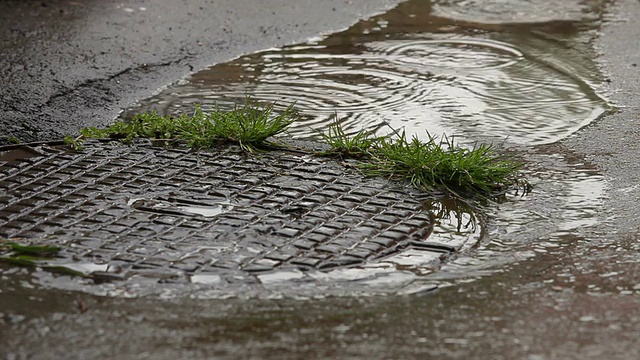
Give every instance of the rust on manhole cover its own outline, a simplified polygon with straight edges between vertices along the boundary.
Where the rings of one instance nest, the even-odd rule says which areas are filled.
[[[82,153],[42,146],[6,151],[0,159],[0,239],[20,239],[63,248],[51,262],[85,273],[98,280],[129,279],[139,276],[170,282],[242,281],[258,282],[276,270],[298,274],[307,270],[322,272],[374,262],[409,251],[427,254],[436,262],[456,251],[459,245],[427,240],[433,228],[433,214],[425,209],[417,191],[379,179],[366,179],[333,161],[316,157],[282,152],[268,152],[250,156],[233,147],[204,152],[193,152],[178,148],[156,147],[144,142],[131,146],[113,142],[88,141]]]

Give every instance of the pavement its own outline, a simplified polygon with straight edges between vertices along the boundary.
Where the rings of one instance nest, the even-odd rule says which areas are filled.
[[[387,9],[398,2],[390,0],[332,0],[320,2],[309,0],[292,2],[281,0],[261,1],[258,6],[251,0],[228,0],[211,2],[203,0],[165,1],[122,1],[115,3],[100,1],[3,1],[0,6],[0,81],[3,85],[0,90],[0,143],[13,136],[24,142],[58,139],[63,135],[76,133],[82,126],[100,126],[110,123],[122,109],[193,72],[214,64],[264,49],[303,41],[308,38],[342,29],[362,18]]]
[[[599,53],[598,63],[607,80],[606,92],[620,110],[604,117],[553,147],[556,153],[593,170],[607,182],[598,212],[591,215],[598,226],[579,226],[558,241],[545,247],[528,247],[500,271],[484,276],[461,277],[435,292],[405,296],[317,296],[312,299],[279,298],[263,299],[200,299],[196,297],[176,299],[105,297],[57,289],[43,290],[29,283],[30,274],[24,270],[3,270],[0,297],[0,350],[6,358],[229,358],[261,358],[294,359],[304,358],[385,359],[395,358],[506,359],[634,359],[640,357],[637,340],[640,335],[640,264],[638,239],[640,191],[637,185],[640,175],[638,156],[640,81],[637,75],[640,26],[630,15],[640,13],[640,2],[621,1],[609,4],[604,23],[594,46]],[[39,105],[7,106],[3,99],[4,120],[12,135],[38,140],[38,132],[16,122],[28,107],[45,118],[66,106],[55,106],[57,99],[72,105],[104,84],[117,96],[129,93],[122,102],[105,102],[86,113],[76,109],[75,116],[105,115],[102,122],[116,114],[120,106],[152,92],[153,84],[162,86],[167,78],[176,79],[190,71],[182,62],[155,67],[147,73],[133,60],[129,64],[100,76],[74,80],[79,91],[56,97],[50,94],[67,94],[60,86],[43,81],[42,93],[29,93],[42,100]],[[60,116],[40,140],[88,123],[64,125]],[[126,4],[117,17],[126,18],[144,5]],[[22,100],[29,89],[20,81],[11,97]],[[364,3],[352,2],[352,15],[364,13]],[[314,35],[295,31],[284,42]],[[0,6],[10,4],[30,8],[36,5],[5,1]],[[541,195],[530,201],[553,200],[553,192],[546,198]],[[11,16],[1,24],[20,23]],[[381,4],[366,9],[374,11],[391,4]],[[343,23],[330,23],[338,28],[350,22],[346,17]],[[127,31],[135,28],[137,20],[131,19]],[[494,224],[487,231],[500,231],[499,224]],[[554,214],[549,201],[545,215]],[[215,62],[213,58],[206,58],[200,64]],[[266,47],[255,40],[255,49]],[[544,241],[533,235],[532,243]],[[188,43],[198,50],[197,40]],[[257,18],[254,23],[274,20]],[[222,60],[238,55],[230,52]],[[96,10],[107,6],[96,3]],[[81,36],[91,37],[86,29]],[[533,149],[530,159],[538,157]]]

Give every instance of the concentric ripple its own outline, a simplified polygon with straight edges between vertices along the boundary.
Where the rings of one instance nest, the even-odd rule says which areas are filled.
[[[531,26],[537,30],[521,37],[522,28],[494,27],[472,29],[453,20],[434,16],[429,2],[410,1],[389,13],[358,24],[346,31],[321,40],[257,53],[202,71],[135,108],[133,112],[156,109],[164,113],[181,113],[190,111],[197,102],[206,109],[241,102],[248,96],[257,101],[277,102],[284,106],[294,101],[305,119],[290,129],[291,135],[301,138],[313,138],[337,117],[347,131],[353,133],[364,129],[384,135],[398,128],[424,139],[428,133],[455,135],[468,141],[503,142],[532,145],[555,142],[597,118],[606,110],[607,104],[592,90],[593,78],[586,69],[592,68],[588,55],[575,50],[581,43],[582,30],[551,27],[551,33],[542,31],[539,23]],[[449,3],[449,13],[457,14],[462,2]],[[433,12],[447,14],[445,5],[438,2]]]
[[[557,0],[531,1],[513,0],[509,1],[501,0],[435,0],[432,11],[439,16],[454,19],[461,21],[478,22],[486,24],[511,24],[534,23],[560,21],[569,21],[592,20],[598,13],[598,7],[604,6],[602,1],[586,0]]]

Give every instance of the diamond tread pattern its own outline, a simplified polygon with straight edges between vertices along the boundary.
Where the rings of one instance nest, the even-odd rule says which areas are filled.
[[[40,244],[52,244],[64,247],[59,255],[70,261],[110,265],[102,275],[110,279],[125,279],[135,275],[178,280],[197,274],[232,272],[256,273],[284,268],[313,269],[323,270],[355,265],[396,253],[413,244],[424,243],[432,229],[432,214],[422,210],[417,192],[381,179],[367,179],[334,161],[296,153],[272,152],[248,155],[233,147],[213,151],[191,152],[185,149],[159,147],[143,142],[130,146],[114,142],[88,141],[82,153],[44,146],[26,149],[30,155],[20,159],[0,162],[0,237],[30,239]],[[431,251],[443,252],[441,247]]]

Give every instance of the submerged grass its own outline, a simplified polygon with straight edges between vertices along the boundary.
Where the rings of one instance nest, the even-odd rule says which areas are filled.
[[[427,142],[415,137],[408,139],[404,133],[397,133],[393,136],[379,136],[363,131],[351,136],[346,134],[337,119],[321,136],[330,149],[317,155],[358,159],[357,167],[364,175],[409,180],[415,187],[428,191],[444,191],[461,197],[493,197],[514,188],[529,192],[530,185],[518,175],[521,164],[499,156],[492,145],[478,145],[470,149],[457,146],[452,139],[444,136],[440,139],[427,134]],[[193,148],[210,148],[226,143],[235,143],[248,152],[282,146],[271,141],[270,138],[284,132],[288,126],[299,118],[292,105],[274,115],[274,104],[263,107],[251,106],[248,99],[243,106],[235,106],[232,110],[225,112],[218,109],[205,115],[198,106],[192,116],[184,115],[177,117],[159,115],[155,112],[138,115],[128,122],[119,121],[105,129],[86,128],[81,131],[81,138],[110,138],[130,141],[136,138],[159,139],[184,143]],[[77,150],[81,150],[81,143],[72,139],[64,139],[67,144]]]
[[[68,275],[73,275],[85,277],[89,276],[72,269],[63,266],[51,265],[50,263],[62,249],[61,247],[45,245],[22,244],[14,241],[18,241],[21,239],[15,239],[11,241],[4,239],[0,239],[0,262],[4,262],[15,265],[28,267],[39,268]]]

